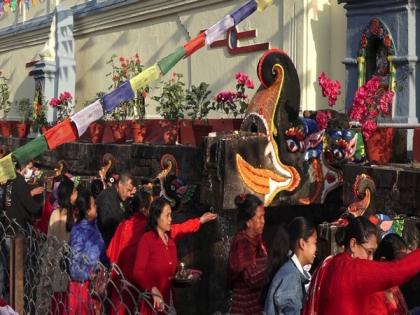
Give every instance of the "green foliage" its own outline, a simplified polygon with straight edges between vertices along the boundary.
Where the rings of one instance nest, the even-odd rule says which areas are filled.
[[[9,88],[7,83],[8,79],[4,76],[0,76],[0,108],[3,112],[3,119],[7,117],[8,112],[10,111],[11,105],[12,104],[9,100],[10,96],[10,93]]]
[[[143,71],[144,67],[141,62],[139,55],[137,53],[129,59],[122,56],[118,58],[117,54],[113,54],[107,64],[111,64],[112,70],[107,76],[112,76],[112,83],[109,87],[110,90],[114,89],[137,75]],[[147,86],[135,92],[135,97],[132,101],[124,102],[114,109],[110,116],[117,121],[123,121],[130,117],[141,121],[144,119],[146,112],[146,97],[149,92],[149,87]]]
[[[189,89],[186,90],[186,100],[185,109],[189,117],[193,120],[199,119],[203,119],[207,117],[210,111],[215,109],[214,103],[211,101],[210,97],[211,91],[207,89],[209,88],[209,84],[204,82],[200,82],[199,86],[192,85]]]
[[[154,96],[152,99],[160,103],[156,108],[157,112],[163,117],[167,120],[171,121],[175,121],[184,117],[186,94],[184,89],[185,83],[180,79],[183,77],[182,74],[178,74],[174,73],[172,78],[168,81],[162,81],[162,94],[159,96]]]
[[[31,120],[33,113],[33,108],[32,104],[28,98],[24,98],[20,100],[15,102],[17,106],[21,122],[26,122]]]

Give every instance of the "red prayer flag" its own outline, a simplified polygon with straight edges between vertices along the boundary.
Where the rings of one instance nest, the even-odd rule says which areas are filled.
[[[47,142],[48,146],[50,150],[54,149],[60,145],[73,141],[77,139],[77,132],[75,127],[72,122],[68,118],[52,128],[48,130],[43,134]]]
[[[184,45],[185,55],[187,57],[188,57],[201,48],[204,47],[205,43],[205,39],[206,35],[205,32],[202,32],[194,38],[192,39]]]

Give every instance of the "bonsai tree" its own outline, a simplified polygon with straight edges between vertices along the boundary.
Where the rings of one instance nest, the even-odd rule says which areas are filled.
[[[185,109],[188,115],[193,121],[197,119],[206,119],[210,111],[216,109],[210,98],[211,91],[208,90],[209,84],[202,82],[197,86],[193,85],[188,89],[186,91],[186,95],[185,99],[186,99]]]

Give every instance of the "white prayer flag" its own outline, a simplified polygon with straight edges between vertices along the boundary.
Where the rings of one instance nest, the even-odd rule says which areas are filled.
[[[223,34],[227,31],[232,27],[234,26],[234,19],[229,15],[227,15],[221,20],[209,28],[206,32],[206,45],[210,45],[215,41]]]
[[[84,108],[80,111],[75,114],[70,118],[75,124],[77,128],[78,134],[79,137],[83,135],[83,134],[87,129],[91,123],[101,118],[104,114],[102,106],[99,100],[99,99],[93,103]]]

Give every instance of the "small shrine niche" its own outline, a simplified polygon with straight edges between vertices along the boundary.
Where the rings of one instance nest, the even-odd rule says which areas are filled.
[[[395,69],[393,63],[393,58],[395,54],[395,47],[392,38],[384,24],[379,19],[373,18],[362,32],[360,40],[360,46],[357,60],[358,66],[358,87],[362,86],[365,82],[369,80],[375,75],[381,77],[383,85],[388,86],[391,90],[395,90]]]

